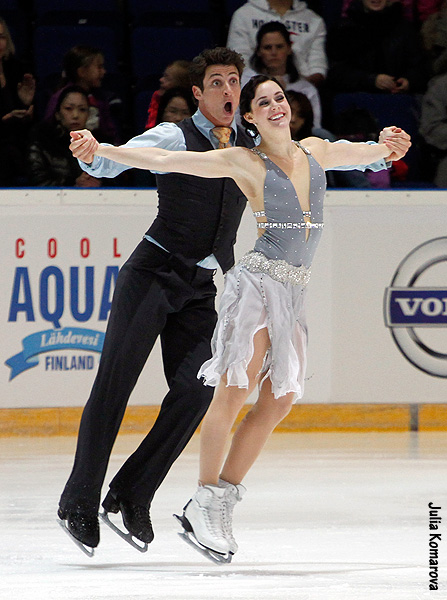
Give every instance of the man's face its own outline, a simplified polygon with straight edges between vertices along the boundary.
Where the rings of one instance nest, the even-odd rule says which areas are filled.
[[[205,117],[217,126],[230,126],[233,120],[235,112],[239,104],[240,94],[240,82],[239,73],[235,65],[213,65],[206,68],[203,80],[203,90],[196,86],[192,88],[193,93],[198,102],[199,109]]]

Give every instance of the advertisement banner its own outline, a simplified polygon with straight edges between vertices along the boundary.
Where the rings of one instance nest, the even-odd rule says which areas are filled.
[[[329,191],[324,216],[325,230],[315,258],[307,294],[307,315],[309,330],[308,365],[304,403],[445,403],[447,392],[447,215],[445,194],[434,192],[361,192]],[[0,304],[1,331],[0,408],[83,406],[87,400],[98,365],[118,270],[142,237],[156,215],[157,199],[155,190],[123,190],[110,188],[97,190],[0,190],[2,270]],[[130,399],[133,404],[158,405],[167,391],[160,354],[157,343]],[[237,259],[252,247],[257,233],[250,210],[244,212],[236,246]],[[216,273],[218,295],[223,287],[223,275]]]

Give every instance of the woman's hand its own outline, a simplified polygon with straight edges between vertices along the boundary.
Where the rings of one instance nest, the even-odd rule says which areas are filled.
[[[375,86],[380,90],[387,91],[392,93],[396,93],[398,91],[398,87],[395,80],[392,76],[385,74],[377,74],[375,81]]]
[[[36,87],[36,82],[34,78],[31,74],[28,73],[23,76],[22,82],[18,83],[17,90],[18,96],[21,101],[24,105],[29,107],[33,103]]]
[[[16,109],[4,115],[1,120],[5,122],[9,120],[14,119],[24,120],[31,119],[33,115],[33,107],[32,105],[26,109]]]
[[[390,151],[390,155],[385,159],[388,161],[395,161],[399,160],[405,156],[411,146],[411,137],[402,129],[395,126],[391,126],[383,129],[380,133],[378,142],[380,144],[384,143]]]

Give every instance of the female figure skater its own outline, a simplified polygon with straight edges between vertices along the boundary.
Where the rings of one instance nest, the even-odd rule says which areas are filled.
[[[237,549],[231,526],[233,508],[246,490],[240,483],[257,458],[269,435],[290,410],[295,399],[302,397],[306,362],[307,332],[304,311],[305,288],[310,276],[310,266],[323,229],[323,201],[325,190],[325,170],[345,165],[367,165],[386,157],[390,160],[404,155],[409,146],[409,136],[397,127],[388,128],[384,143],[370,145],[363,143],[332,143],[313,137],[297,142],[292,141],[289,127],[291,112],[283,89],[275,79],[260,74],[249,81],[241,93],[240,110],[246,129],[261,135],[261,144],[253,150],[237,147],[205,152],[173,152],[152,148],[119,148],[99,145],[92,138],[91,149],[97,154],[124,164],[164,172],[173,171],[204,177],[232,177],[245,194],[256,217],[259,235],[253,251],[244,256],[236,266],[227,273],[213,343],[213,357],[200,368],[198,377],[203,377],[206,385],[219,386],[202,424],[199,487],[179,518],[190,541],[215,561],[228,562]],[[259,387],[258,399],[238,427],[233,437],[230,449],[225,459],[226,445],[235,419],[255,385]],[[85,143],[82,132],[72,132],[74,142]]]

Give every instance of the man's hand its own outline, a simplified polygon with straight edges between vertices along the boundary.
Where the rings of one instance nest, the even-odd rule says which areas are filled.
[[[390,155],[386,157],[386,161],[395,161],[399,160],[405,156],[411,146],[411,138],[405,131],[398,127],[394,126],[390,126],[383,129],[380,133],[378,142],[383,143],[390,149]]]
[[[95,138],[89,130],[83,129],[85,130],[74,131],[70,132],[71,142],[69,147],[74,157],[88,164],[93,163],[94,154],[99,145]]]

